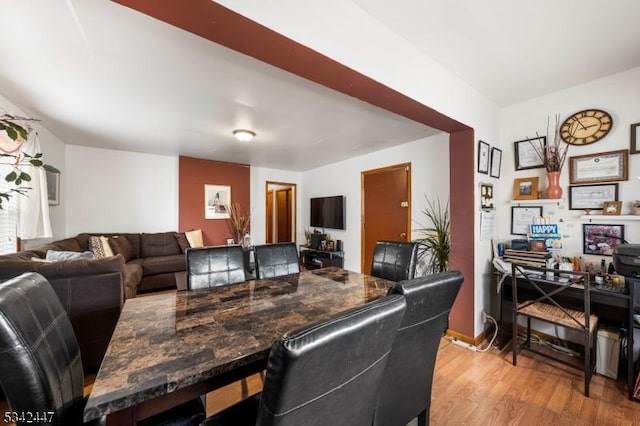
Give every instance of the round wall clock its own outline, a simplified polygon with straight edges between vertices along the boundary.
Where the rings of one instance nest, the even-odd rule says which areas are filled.
[[[613,120],[610,114],[604,111],[597,109],[587,109],[573,114],[564,121],[560,128],[560,136],[566,143],[574,145],[585,145],[590,144],[599,140],[606,136],[611,129]]]

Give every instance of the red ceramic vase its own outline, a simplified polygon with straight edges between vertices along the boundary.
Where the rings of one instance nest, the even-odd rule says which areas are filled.
[[[560,172],[547,172],[548,186],[546,192],[546,199],[558,199],[562,198],[563,191],[559,183],[560,176]]]

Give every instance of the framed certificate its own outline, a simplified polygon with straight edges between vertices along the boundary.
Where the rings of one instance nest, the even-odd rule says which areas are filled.
[[[628,180],[628,170],[629,150],[614,151],[570,157],[569,161],[570,177],[570,184],[600,183],[618,181],[624,181]]]
[[[618,201],[618,183],[611,183],[607,184],[588,185],[578,186],[569,186],[569,210],[602,210],[605,202],[610,201]]]
[[[533,223],[534,217],[538,217],[542,216],[543,208],[542,206],[512,206],[511,223],[511,234],[516,235],[526,235],[529,231],[529,226]]]
[[[544,155],[547,143],[546,140],[546,135],[541,137],[533,138],[514,142],[515,162],[515,171],[536,168],[545,168],[541,155]]]
[[[489,144],[485,142],[480,140],[478,144],[478,165],[477,171],[480,173],[487,174],[489,173],[490,155],[490,148]]]

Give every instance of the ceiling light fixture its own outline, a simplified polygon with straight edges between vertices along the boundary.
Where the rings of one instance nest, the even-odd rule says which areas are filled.
[[[256,135],[256,133],[252,131],[240,129],[233,131],[233,134],[237,140],[244,142],[247,142],[253,139]]]

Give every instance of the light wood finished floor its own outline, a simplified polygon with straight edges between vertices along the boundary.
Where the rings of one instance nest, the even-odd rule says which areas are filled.
[[[510,345],[502,352],[493,347],[487,353],[475,352],[453,345],[446,339],[442,339],[436,363],[430,421],[431,426],[448,425],[552,425],[556,426],[573,425],[640,425],[640,403],[626,399],[626,387],[622,381],[617,381],[595,374],[592,380],[589,399],[583,396],[583,378],[580,371],[524,351],[518,358],[518,367],[511,365]],[[207,414],[211,415],[242,399],[243,395],[259,392],[263,381],[259,374],[247,378],[246,385],[238,382],[207,394]],[[86,393],[90,392],[92,381],[89,376],[85,389]],[[6,403],[1,402],[0,409],[7,409]]]

